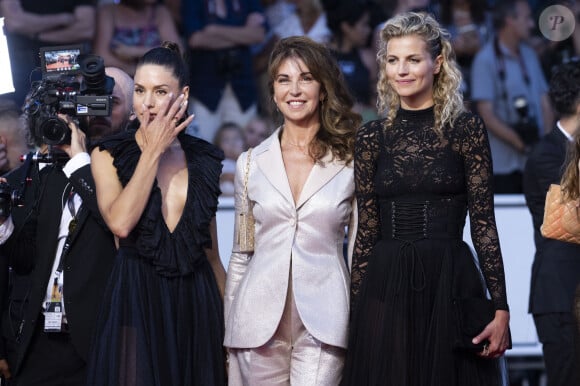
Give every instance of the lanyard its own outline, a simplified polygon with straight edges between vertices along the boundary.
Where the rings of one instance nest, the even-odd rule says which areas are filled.
[[[74,194],[75,196],[74,188],[71,188],[67,198],[66,205],[72,217],[68,225],[68,233],[60,255],[59,262],[57,269],[57,275],[61,275],[59,274],[62,273],[64,266],[64,260],[69,250],[71,245],[72,237],[75,233],[78,223],[77,216],[82,206],[78,208],[78,212],[75,207],[74,200]]]
[[[497,61],[499,79],[503,82],[501,83],[505,82],[506,74],[506,70],[504,54],[499,45],[499,41],[496,37],[494,40],[494,50],[496,55]],[[521,55],[517,56],[518,61],[523,77],[525,83],[528,88],[531,82],[530,83],[530,78],[526,67]]]

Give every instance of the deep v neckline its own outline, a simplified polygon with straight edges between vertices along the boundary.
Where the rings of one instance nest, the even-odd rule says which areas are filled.
[[[155,181],[155,187],[159,193],[159,206],[161,221],[165,229],[169,235],[174,235],[180,226],[183,221],[184,216],[187,209],[189,205],[190,198],[190,194],[191,172],[189,166],[190,161],[188,153],[183,147],[183,142],[178,138],[181,149],[184,153],[185,163],[187,175],[186,196],[183,208],[177,222],[176,221],[175,226],[172,231],[167,224],[167,220],[163,214],[163,208],[162,210],[164,194],[159,186],[157,175]]]

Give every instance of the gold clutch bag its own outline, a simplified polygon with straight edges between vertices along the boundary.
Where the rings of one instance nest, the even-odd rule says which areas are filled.
[[[250,158],[252,149],[251,147],[248,151],[244,177],[244,184],[242,196],[242,211],[237,214],[237,233],[236,240],[239,248],[239,252],[250,253],[254,251],[254,240],[255,222],[248,198],[248,179],[250,164]]]

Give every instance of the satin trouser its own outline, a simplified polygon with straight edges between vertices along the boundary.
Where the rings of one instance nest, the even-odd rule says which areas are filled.
[[[262,347],[247,349],[229,349],[229,386],[272,386],[281,385],[304,386],[335,386],[340,383],[344,361],[345,349],[325,344],[313,337],[306,329],[301,320],[295,303],[290,280],[284,311],[279,325],[273,337]]]

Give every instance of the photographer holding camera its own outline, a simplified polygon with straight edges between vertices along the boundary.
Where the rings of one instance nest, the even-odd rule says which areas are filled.
[[[110,118],[76,117],[59,113],[50,117],[70,131],[70,139],[50,146],[46,144],[46,137],[36,116],[27,116],[29,135],[41,149],[35,156],[28,156],[23,166],[2,178],[8,185],[0,186],[0,214],[5,213],[0,226],[0,296],[3,308],[1,327],[3,338],[0,343],[0,374],[13,385],[80,385],[85,383],[87,357],[101,297],[107,282],[116,250],[113,237],[101,218],[97,205],[95,187],[91,172],[87,141],[122,129],[128,120],[132,103],[132,79],[121,70],[108,68],[106,72],[116,81],[111,95],[112,105]],[[86,133],[80,129],[78,120],[83,120],[83,126]]]
[[[494,173],[494,193],[522,193],[522,173],[527,154],[537,139],[553,127],[553,113],[547,93],[548,87],[537,54],[525,41],[530,37],[530,32],[534,25],[529,4],[526,0],[504,0],[495,4],[493,14],[495,36],[478,53],[474,59],[471,72],[472,98],[479,114],[483,119],[488,130]]]

